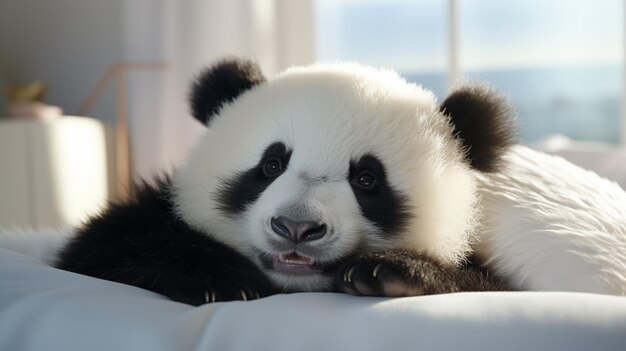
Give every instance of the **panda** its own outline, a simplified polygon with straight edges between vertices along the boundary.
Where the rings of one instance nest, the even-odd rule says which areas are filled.
[[[203,72],[192,87],[190,102],[194,117],[209,127],[190,154],[185,164],[155,186],[145,185],[130,204],[114,205],[85,225],[61,251],[56,266],[61,269],[142,287],[190,304],[234,300],[249,300],[277,293],[307,291],[338,291],[361,295],[401,296],[473,290],[503,290],[505,285],[481,269],[467,263],[479,218],[475,173],[496,171],[500,155],[513,141],[510,112],[500,96],[480,85],[457,90],[439,107],[432,93],[407,82],[393,72],[351,64],[331,64],[292,68],[268,81],[255,63],[244,59],[223,60]]]
[[[192,115],[208,128],[190,153],[185,165],[152,184],[144,184],[131,202],[113,205],[78,229],[54,256],[56,268],[132,285],[160,293],[176,301],[195,305],[223,301],[256,299],[278,293],[326,291],[369,296],[409,296],[467,291],[489,291],[525,289],[586,291],[626,294],[626,237],[626,195],[618,186],[559,159],[516,145],[515,117],[505,97],[486,85],[466,84],[456,87],[440,105],[430,91],[406,81],[393,71],[350,63],[322,64],[291,68],[267,81],[256,62],[230,57],[204,70],[193,84],[190,96]]]

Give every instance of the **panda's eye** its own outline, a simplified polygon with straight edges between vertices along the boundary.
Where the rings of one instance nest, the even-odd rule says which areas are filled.
[[[282,173],[283,169],[283,166],[281,160],[275,157],[271,157],[265,163],[263,168],[263,172],[266,177],[274,177]]]
[[[376,183],[376,178],[374,174],[370,171],[366,170],[360,172],[355,180],[358,186],[363,189],[371,189],[375,187]]]

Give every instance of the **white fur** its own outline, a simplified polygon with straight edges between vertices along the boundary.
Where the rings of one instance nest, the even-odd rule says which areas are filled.
[[[482,174],[478,177],[485,217],[485,230],[477,249],[489,268],[507,279],[514,287],[524,290],[555,290],[578,291],[626,295],[626,193],[616,184],[601,178],[592,172],[584,170],[558,157],[547,155],[519,145],[506,155],[506,165],[501,173]]]
[[[407,82],[392,72],[350,64],[292,68],[274,79],[247,92],[222,109],[189,157],[189,162],[175,174],[176,202],[179,214],[197,229],[209,233],[228,245],[250,254],[256,250],[271,252],[276,235],[269,228],[269,221],[279,208],[296,204],[314,212],[334,231],[314,244],[325,254],[315,258],[329,261],[339,259],[359,243],[370,249],[397,247],[411,248],[434,256],[451,263],[458,263],[468,251],[477,216],[475,209],[475,181],[447,120],[439,111],[433,93]],[[404,231],[393,241],[387,240],[380,230],[362,216],[348,181],[349,162],[369,153],[383,161],[391,187],[407,197],[413,216]],[[257,164],[265,148],[275,142],[282,142],[293,151],[286,173],[280,176],[243,215],[234,217],[219,210],[216,200],[222,182]],[[270,276],[288,286],[311,289],[323,287],[327,282],[313,276],[288,277],[269,271]]]

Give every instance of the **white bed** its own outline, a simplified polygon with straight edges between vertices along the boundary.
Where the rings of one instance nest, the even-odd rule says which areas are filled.
[[[309,293],[274,296],[256,301],[222,303],[194,307],[171,301],[157,294],[137,288],[58,270],[24,255],[0,249],[0,350],[12,351],[29,350],[63,351],[78,350],[152,350],[270,350],[274,351],[337,350],[528,350],[626,350],[626,297],[573,293],[518,292],[504,293],[467,293],[395,299],[354,297],[340,294]]]

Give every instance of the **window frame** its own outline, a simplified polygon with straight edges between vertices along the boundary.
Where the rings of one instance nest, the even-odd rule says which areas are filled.
[[[448,47],[448,64],[447,68],[448,82],[448,90],[450,90],[460,78],[459,51],[459,5],[458,0],[447,0],[448,9],[447,13]],[[619,129],[620,129],[618,146],[624,146],[626,143],[626,4],[623,12],[624,20],[624,26],[622,34],[624,38],[623,42],[623,52],[622,65],[623,69],[622,76],[622,95],[620,103],[619,122]]]

